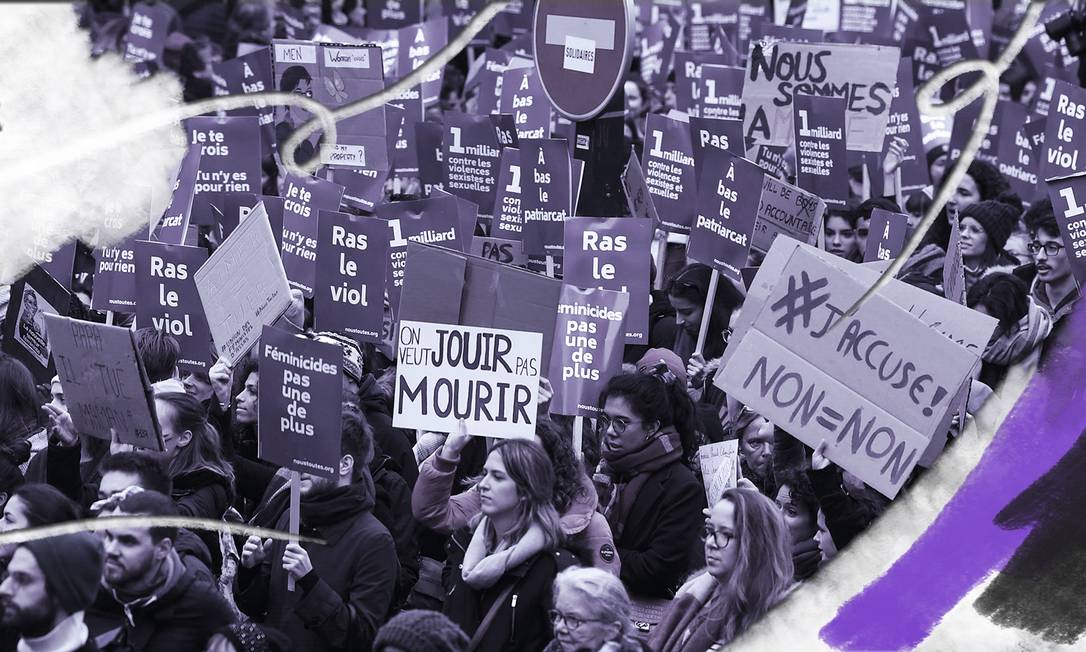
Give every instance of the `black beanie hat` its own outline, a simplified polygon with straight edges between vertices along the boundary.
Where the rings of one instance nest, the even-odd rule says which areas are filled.
[[[993,250],[998,253],[1003,250],[1010,235],[1014,232],[1020,212],[1012,206],[1001,201],[987,200],[972,204],[963,209],[960,214],[960,220],[969,217],[977,221],[985,231]]]
[[[382,652],[388,645],[413,652],[464,652],[468,645],[468,639],[462,630],[446,616],[439,612],[424,610],[411,610],[402,612],[390,620],[378,631],[373,648],[373,652]]]
[[[33,555],[42,571],[48,591],[62,608],[70,614],[85,610],[92,602],[97,592],[102,576],[104,560],[103,546],[99,538],[88,532],[78,532],[39,539],[20,544]]]

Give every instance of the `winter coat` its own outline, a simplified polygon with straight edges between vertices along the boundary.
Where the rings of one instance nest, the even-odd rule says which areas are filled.
[[[423,462],[415,489],[412,493],[412,510],[419,523],[436,531],[450,533],[465,527],[480,510],[480,497],[474,487],[455,496],[451,496],[457,463],[442,456],[440,449]],[[594,485],[587,477],[582,477],[583,493],[575,498],[560,519],[561,528],[567,539],[567,546],[584,563],[618,575],[623,558],[616,551],[611,529],[603,515],[596,511],[597,497]]]
[[[397,471],[412,489],[415,485],[418,475],[418,466],[414,456],[413,443],[404,430],[392,426],[391,409],[384,394],[378,387],[373,375],[367,374],[359,384],[358,396],[360,407],[373,431],[374,440],[381,452],[389,457],[395,463]]]

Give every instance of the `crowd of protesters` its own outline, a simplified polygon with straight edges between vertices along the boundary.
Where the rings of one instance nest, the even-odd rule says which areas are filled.
[[[344,354],[340,460],[333,479],[300,474],[300,540],[235,536],[206,529],[127,524],[92,533],[67,534],[0,546],[0,651],[75,650],[189,651],[344,650],[432,651],[499,650],[696,652],[728,644],[862,533],[890,502],[825,457],[826,444],[810,449],[759,413],[727,397],[714,383],[746,290],[722,277],[709,315],[704,313],[712,271],[670,248],[651,300],[649,344],[627,347],[623,371],[609,380],[598,401],[603,411],[575,451],[569,419],[548,412],[549,380],[541,390],[535,439],[490,440],[465,432],[413,432],[392,426],[394,362],[379,347],[311,328],[311,306],[296,296],[290,312],[309,337],[340,346]],[[165,451],[151,452],[83,435],[67,413],[61,381],[40,387],[17,359],[0,353],[0,532],[53,525],[82,518],[124,515],[202,518],[288,531],[290,474],[259,459],[256,430],[262,378],[254,353],[231,367],[223,358],[206,373],[178,369],[179,346],[172,336],[140,327],[136,345],[151,382]],[[973,387],[996,391],[1010,368],[1044,364],[1047,342],[1079,298],[1068,254],[1049,198],[1017,196],[996,166],[973,160],[949,203],[897,278],[942,297],[947,249],[960,240],[968,307],[999,320]],[[212,63],[236,56],[239,42],[268,45],[283,29],[275,2],[169,4],[175,16],[161,74],[180,74],[188,101],[213,95]],[[932,183],[899,206],[897,196],[864,197],[860,187],[845,209],[826,214],[824,249],[853,263],[861,260],[873,208],[919,216],[948,172],[947,144],[935,142],[925,153]],[[702,444],[738,440],[740,481],[708,501],[696,451]],[[670,111],[673,93],[655,93],[637,76],[637,56],[625,90],[627,147],[641,148],[646,113]],[[99,0],[80,7],[96,53],[118,50],[131,8],[121,1]],[[312,23],[365,24],[365,3],[355,0],[287,4]],[[440,108],[463,109],[464,61],[457,59],[447,69]],[[81,253],[72,283],[81,302],[93,281]],[[1004,98],[1029,103],[1019,80],[1004,85]],[[888,144],[888,175],[904,145]],[[903,491],[925,472],[917,467]]]

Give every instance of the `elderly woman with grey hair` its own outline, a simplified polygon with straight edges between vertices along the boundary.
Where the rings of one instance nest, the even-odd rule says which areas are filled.
[[[649,650],[635,635],[630,614],[630,601],[622,582],[613,575],[596,568],[569,568],[557,576],[554,583],[554,608],[550,612],[555,638],[543,652],[641,652]]]

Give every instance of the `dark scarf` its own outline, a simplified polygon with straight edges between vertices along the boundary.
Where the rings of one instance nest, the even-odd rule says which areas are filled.
[[[300,520],[304,526],[314,529],[342,523],[366,511],[372,511],[374,504],[374,492],[372,480],[367,471],[360,479],[349,485],[335,488],[315,496],[303,496],[300,501]]]
[[[682,455],[682,448],[679,434],[672,426],[660,431],[641,448],[629,453],[617,455],[604,451],[603,456],[606,462],[606,468],[610,471],[611,497],[606,503],[604,513],[612,529],[616,541],[620,538],[626,519],[641,488],[652,473],[680,459]]]

